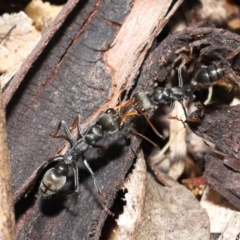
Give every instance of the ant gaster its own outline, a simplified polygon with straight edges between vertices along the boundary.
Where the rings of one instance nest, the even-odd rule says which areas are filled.
[[[223,66],[224,65],[213,65],[206,67],[202,67],[196,74],[194,78],[192,79],[191,84],[192,85],[193,85],[197,88],[207,88],[212,86],[224,80],[223,78],[225,74],[225,70]]]

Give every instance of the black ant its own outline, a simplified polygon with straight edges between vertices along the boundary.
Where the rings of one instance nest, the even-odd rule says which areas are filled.
[[[157,104],[163,103],[164,104],[171,103],[169,114],[171,113],[174,107],[174,102],[177,101],[181,104],[185,115],[187,119],[187,112],[182,100],[188,100],[193,101],[196,97],[194,93],[197,90],[210,87],[220,82],[225,81],[224,77],[225,73],[225,70],[221,64],[221,66],[217,65],[213,65],[206,67],[201,68],[196,74],[193,78],[189,84],[183,85],[183,81],[181,72],[184,65],[185,65],[186,61],[184,60],[181,64],[178,69],[178,74],[179,86],[174,87],[170,87],[161,88],[163,87],[158,87],[150,94],[146,92],[146,93],[138,93],[133,96],[132,100],[133,104],[143,111],[145,111],[153,107]],[[141,94],[141,98],[139,98],[140,94]],[[144,94],[144,98],[143,99],[143,95]],[[144,103],[142,100],[144,99]]]
[[[126,119],[130,117],[130,116],[134,116],[139,114],[136,110],[132,110],[124,114],[122,114],[119,110],[120,107],[118,106],[114,109],[115,108],[110,108],[106,110],[106,112],[102,114],[98,120],[98,122],[108,134],[112,134],[119,131],[124,125],[126,123]],[[148,141],[152,144],[157,147],[157,145],[149,139],[140,133],[130,126],[129,126],[132,132],[136,133],[135,134]],[[148,117],[144,115],[148,122],[157,133],[157,134],[161,136],[157,131],[150,121],[146,118]]]
[[[189,84],[183,85],[182,73],[182,69],[186,63],[185,59],[180,65],[178,69],[178,77],[179,85],[174,87],[167,87],[163,88],[158,86],[151,94],[147,92],[140,92],[135,94],[132,98],[128,100],[124,103],[116,107],[116,109],[121,109],[127,107],[133,103],[135,110],[131,112],[131,116],[132,115],[142,114],[146,119],[155,132],[159,135],[158,133],[147,118],[144,112],[155,107],[156,105],[161,103],[166,104],[171,103],[169,114],[169,116],[175,106],[174,102],[177,101],[180,103],[184,111],[185,115],[187,119],[187,112],[182,100],[187,100],[191,101],[195,100],[196,97],[194,93],[197,90],[210,87],[222,81],[225,81],[224,77],[225,73],[225,69],[221,66],[217,65],[212,65],[207,67],[203,67],[198,71]],[[168,118],[172,118],[171,116]],[[130,115],[130,113],[127,114]]]
[[[80,137],[77,141],[74,140],[67,125],[65,121],[61,121],[55,134],[51,134],[51,136],[57,138],[62,137],[69,141],[71,148],[67,150],[66,154],[57,156],[52,159],[51,158],[51,162],[58,162],[54,167],[49,169],[44,175],[41,182],[40,187],[40,193],[43,197],[48,198],[52,196],[58,192],[62,189],[66,182],[66,178],[68,173],[69,166],[71,166],[73,171],[74,177],[74,186],[75,192],[79,192],[79,179],[78,168],[76,164],[79,158],[83,157],[84,153],[91,147],[102,148],[104,147],[96,144],[96,143],[103,138],[104,132],[103,127],[98,123],[90,127],[85,135],[82,135],[78,117],[78,130]],[[108,213],[108,214],[113,215],[113,213],[107,208],[103,202],[102,198],[102,194],[99,187],[94,173],[93,172],[86,159],[83,159],[83,163],[91,175],[94,181],[94,184],[96,188],[103,207]],[[67,136],[61,135],[57,135],[61,127],[62,125]]]
[[[179,101],[182,106],[184,113],[187,119],[187,112],[182,100],[188,100],[193,101],[196,97],[194,93],[197,90],[210,87],[222,81],[225,81],[224,77],[225,73],[225,69],[221,66],[217,65],[213,65],[206,67],[201,68],[196,74],[193,78],[189,84],[183,85],[182,75],[181,74],[181,70],[185,63],[185,61],[183,61],[178,70],[178,74],[179,86],[168,88],[161,88],[159,87],[154,90],[151,96],[152,101],[155,103],[171,103],[169,114],[171,113],[174,107],[174,101]]]
[[[74,176],[74,186],[75,192],[79,192],[79,176],[78,171],[77,162],[80,157],[83,157],[85,152],[91,147],[100,148],[105,147],[95,144],[103,138],[105,132],[112,134],[119,131],[123,126],[124,120],[127,116],[120,115],[120,113],[114,109],[110,108],[104,113],[100,116],[96,124],[92,125],[87,131],[85,135],[82,135],[81,131],[81,127],[79,121],[79,117],[75,118],[72,125],[76,125],[75,124],[77,120],[77,126],[80,138],[75,141],[65,121],[60,121],[56,133],[50,135],[55,138],[61,137],[66,139],[70,143],[71,147],[64,155],[59,155],[55,157],[49,161],[51,163],[56,162],[55,167],[49,169],[44,175],[40,184],[40,194],[45,198],[50,198],[58,192],[65,186],[67,178],[69,167],[71,166]],[[102,198],[102,194],[99,187],[94,173],[88,163],[86,159],[84,159],[83,162],[85,166],[90,173],[92,177],[100,199],[103,207],[108,213],[108,214],[113,215],[113,214],[104,204]],[[62,126],[66,135],[57,135],[59,131]],[[139,135],[143,137],[141,134],[136,132]]]

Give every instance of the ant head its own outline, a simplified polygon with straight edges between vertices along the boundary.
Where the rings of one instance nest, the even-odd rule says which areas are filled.
[[[151,100],[148,92],[139,92],[134,95],[132,99],[133,99],[133,102],[134,106],[142,111],[145,111],[149,109],[154,107],[154,106]]]
[[[98,121],[101,126],[102,126],[104,130],[110,134],[112,134],[120,130],[122,126],[122,119],[119,113],[115,109],[111,108],[105,112],[105,113],[101,115]]]

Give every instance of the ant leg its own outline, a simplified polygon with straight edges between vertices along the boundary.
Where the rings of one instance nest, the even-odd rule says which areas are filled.
[[[132,132],[138,136],[144,139],[150,143],[154,146],[159,149],[159,146],[152,141],[148,138],[142,134],[138,132],[133,128],[129,126]]]
[[[102,195],[97,183],[95,175],[93,172],[86,159],[84,159],[83,162],[85,166],[91,175],[94,181],[94,184],[96,188],[98,193],[100,193],[100,195]]]
[[[80,125],[80,115],[79,115],[75,117],[70,127],[70,131],[71,130],[77,126],[78,132],[81,138],[82,138],[83,134],[82,133],[82,129]]]
[[[180,103],[182,107],[186,118],[188,117],[186,108],[183,103],[183,101],[179,101],[179,103]],[[171,116],[170,115],[173,110],[175,106],[175,102],[171,102],[169,113],[169,118],[171,118]]]
[[[144,112],[139,109],[136,110],[140,112],[140,113],[145,119],[154,132],[158,137],[163,138],[163,135],[158,132],[158,131],[148,118]]]
[[[170,187],[172,186],[170,185],[165,181],[160,172],[154,165],[155,164],[153,164],[148,160],[146,160],[147,163],[151,170],[154,174],[155,177],[158,182],[165,186]]]
[[[75,163],[72,163],[73,167],[74,181],[74,186],[75,192],[79,192],[79,175],[78,168]]]
[[[86,159],[84,159],[83,162],[85,166],[91,175],[94,181],[95,189],[96,187],[99,197],[100,201],[102,205],[102,206],[106,212],[110,215],[114,216],[114,215],[105,205],[102,198],[102,194],[98,185],[97,182],[95,175],[93,172]]]
[[[65,139],[73,146],[75,142],[66,123],[64,120],[61,120],[58,126],[56,133],[50,134],[50,136],[52,136],[54,138],[63,138]],[[57,135],[62,125],[67,136],[61,135]]]
[[[180,120],[177,116],[173,117],[175,116],[168,116],[169,119],[173,119],[176,120],[181,121],[185,129],[186,125],[185,127],[185,123],[181,118]]]
[[[84,134],[83,134],[81,125],[80,124],[80,114],[76,117],[75,117],[70,127],[70,131],[71,130],[77,126],[79,137],[79,138],[83,138]]]
[[[137,108],[137,110],[134,110],[130,112],[126,112],[128,113],[122,115],[122,119],[124,123],[126,121],[124,120],[131,116],[135,116],[140,114],[139,113],[143,116],[149,125],[155,133],[155,134],[161,138],[163,138],[163,137],[157,130],[148,118],[144,112]]]
[[[128,107],[129,106],[133,103],[132,99],[130,99],[118,105],[114,108],[116,111],[120,111],[120,110]]]

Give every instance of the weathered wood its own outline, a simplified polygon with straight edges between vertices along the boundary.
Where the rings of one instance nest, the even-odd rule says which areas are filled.
[[[11,183],[10,164],[10,159],[7,141],[6,127],[5,112],[2,103],[2,91],[0,91],[0,239],[5,240],[15,240],[15,219],[13,209],[13,199]]]
[[[188,121],[188,125],[193,132],[199,136],[215,144],[223,153],[218,157],[212,156],[208,154],[205,157],[206,161],[204,175],[203,175],[210,187],[212,188],[223,196],[238,209],[240,209],[240,190],[239,186],[240,172],[240,158],[239,160],[240,149],[239,140],[240,134],[239,130],[240,124],[239,116],[240,112],[240,105],[230,106],[215,104],[205,106],[201,109],[197,110],[190,115]],[[191,122],[192,117],[200,119],[196,122]]]
[[[240,159],[240,147],[239,143],[240,133],[240,122],[239,118],[240,110],[240,105],[232,106],[222,105],[218,104],[206,105],[203,110],[198,110],[197,110],[191,114],[197,116],[196,115],[200,116],[203,111],[204,115],[203,117],[200,117],[200,121],[196,123],[189,121],[189,126],[193,132],[202,138],[207,140],[215,144],[222,151],[227,154],[236,158]],[[190,114],[189,119],[192,119]]]

